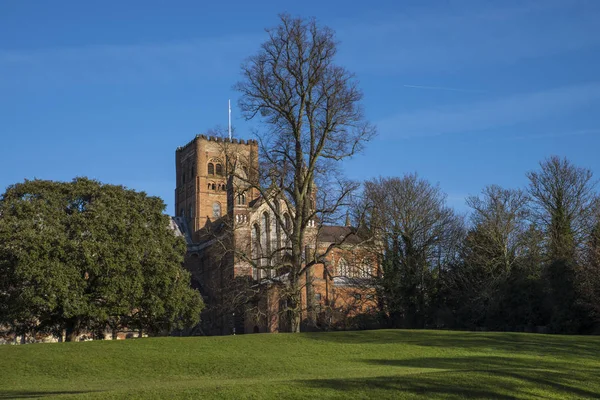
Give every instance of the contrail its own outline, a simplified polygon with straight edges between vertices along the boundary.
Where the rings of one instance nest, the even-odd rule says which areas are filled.
[[[435,90],[452,91],[456,92],[475,93],[486,93],[486,91],[476,90],[463,89],[457,88],[442,87],[436,86],[411,85],[403,85],[403,87],[410,88],[429,90]]]

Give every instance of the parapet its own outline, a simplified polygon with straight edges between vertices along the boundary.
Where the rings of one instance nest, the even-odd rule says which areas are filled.
[[[248,140],[232,138],[232,139],[215,136],[209,136],[202,134],[198,134],[189,142],[183,146],[177,147],[176,151],[181,151],[183,150],[198,140],[202,140],[211,141],[219,143],[229,143],[247,145],[256,145],[259,143],[253,139],[248,139]]]

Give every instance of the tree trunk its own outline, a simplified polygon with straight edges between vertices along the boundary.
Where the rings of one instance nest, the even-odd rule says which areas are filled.
[[[67,342],[71,342],[76,341],[78,336],[79,336],[79,330],[77,321],[73,320],[69,320],[66,324],[65,331],[66,331],[65,336],[65,341]]]

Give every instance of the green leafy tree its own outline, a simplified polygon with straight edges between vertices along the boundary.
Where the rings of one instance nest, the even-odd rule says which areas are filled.
[[[0,310],[0,322],[12,326],[17,333],[36,332],[59,333],[66,329],[68,340],[72,340],[83,330],[99,332],[108,329],[114,333],[126,326],[155,332],[197,324],[203,304],[199,293],[189,287],[189,274],[181,268],[186,244],[168,228],[168,217],[162,214],[165,206],[162,200],[120,186],[106,185],[84,178],[78,178],[69,183],[35,180],[9,186],[0,201],[0,294],[3,306]]]

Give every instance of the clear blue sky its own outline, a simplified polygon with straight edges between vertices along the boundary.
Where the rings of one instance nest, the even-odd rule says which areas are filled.
[[[69,180],[76,176],[86,176],[144,191],[163,198],[172,214],[174,186],[174,149],[215,125],[227,126],[227,99],[233,99],[233,121],[238,137],[249,138],[251,125],[242,119],[235,106],[238,96],[230,87],[240,78],[239,66],[243,59],[255,53],[265,37],[264,28],[276,25],[278,12],[314,17],[335,30],[340,43],[338,62],[357,75],[363,90],[367,118],[378,126],[379,136],[369,143],[364,154],[345,164],[347,176],[361,180],[377,176],[398,176],[411,171],[439,184],[448,195],[449,204],[463,211],[465,195],[478,194],[485,185],[495,183],[507,187],[525,187],[525,172],[536,168],[539,161],[553,154],[565,156],[578,165],[590,168],[600,177],[600,0],[440,1],[314,2],[158,1],[35,1],[1,0],[0,5],[0,189],[26,178]]]

